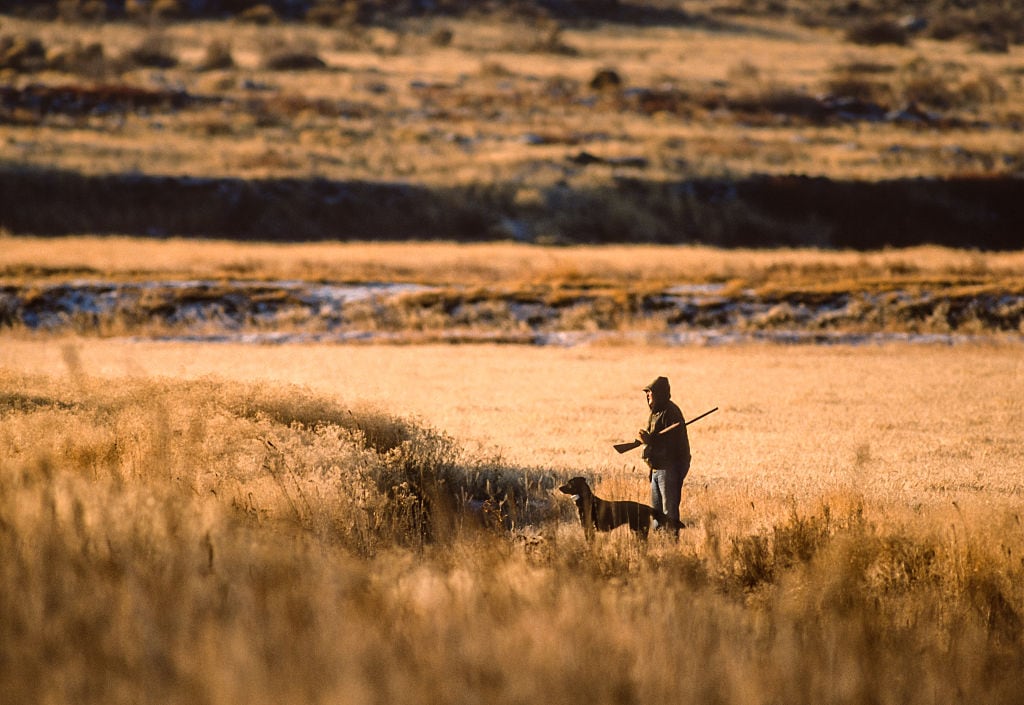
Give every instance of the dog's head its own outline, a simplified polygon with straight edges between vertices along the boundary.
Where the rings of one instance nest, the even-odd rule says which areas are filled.
[[[563,494],[571,495],[575,498],[591,495],[592,493],[585,477],[574,477],[558,488]]]

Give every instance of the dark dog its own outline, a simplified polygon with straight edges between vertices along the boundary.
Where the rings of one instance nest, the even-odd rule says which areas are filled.
[[[559,488],[560,492],[573,496],[577,507],[582,525],[588,540],[593,538],[595,530],[606,532],[627,524],[641,539],[647,539],[652,520],[657,521],[658,528],[667,527],[677,530],[685,527],[681,522],[675,521],[662,512],[647,505],[632,501],[610,501],[595,496],[584,477],[575,477]]]

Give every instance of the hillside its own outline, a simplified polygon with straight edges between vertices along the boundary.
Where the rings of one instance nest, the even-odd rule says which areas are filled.
[[[952,10],[943,3],[569,2],[550,3],[227,3],[0,3],[0,227],[12,233],[174,235],[281,241],[373,239],[513,240],[550,243],[645,242],[749,246],[882,247],[929,243],[1000,250],[1020,247],[1024,104],[1020,11],[1005,2],[974,3],[969,10]]]

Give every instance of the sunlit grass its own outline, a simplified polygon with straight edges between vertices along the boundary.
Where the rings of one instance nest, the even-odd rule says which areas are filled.
[[[12,335],[68,331],[97,336],[286,336],[335,340],[363,335],[405,343],[444,340],[529,342],[539,335],[597,336],[608,343],[707,335],[940,336],[1016,338],[1021,330],[1024,261],[1020,252],[979,252],[931,247],[858,252],[801,249],[727,250],[696,246],[548,247],[509,243],[465,244],[424,242],[284,244],[84,237],[60,238],[5,237],[0,255],[0,283],[6,287],[0,321]]]
[[[510,243],[381,242],[272,244],[182,239],[159,240],[115,237],[7,237],[0,239],[0,275],[7,281],[66,279],[158,280],[219,278],[353,282],[403,282],[508,287],[604,282],[614,286],[642,287],[714,282],[751,286],[876,286],[884,282],[947,281],[990,282],[1018,285],[1024,266],[1023,252],[983,252],[927,246],[873,251],[797,249],[726,249],[698,246],[619,245],[574,247],[549,247]]]
[[[685,703],[943,702],[965,695],[974,703],[1014,703],[1024,663],[1019,468],[1022,454],[1014,432],[1023,420],[1020,358],[1015,347],[662,350],[647,348],[560,350],[488,347],[260,347],[153,345],[71,340],[63,342],[6,341],[0,352],[0,624],[5,658],[0,665],[5,702],[409,702],[643,702],[668,698]],[[645,476],[608,445],[629,435],[644,417],[639,387],[654,372],[668,374],[688,417],[715,403],[722,410],[689,429],[696,459],[684,492],[683,515],[693,523],[676,545],[658,534],[642,547],[625,532],[603,535],[588,547],[567,499],[551,491],[551,479],[583,472],[605,497],[644,499]],[[499,500],[490,506],[468,501],[476,490]]]
[[[527,192],[567,177],[606,184],[616,169],[594,166],[582,177],[563,161],[584,149],[605,158],[630,157],[646,159],[645,175],[655,179],[758,173],[798,173],[868,181],[903,177],[999,174],[1019,169],[1017,120],[1024,98],[1018,67],[1020,46],[1003,53],[978,53],[968,40],[938,41],[920,35],[905,46],[865,46],[846,41],[842,31],[732,13],[717,15],[711,2],[693,12],[716,20],[668,27],[593,23],[561,27],[554,21],[497,15],[462,18],[418,18],[391,26],[334,28],[297,24],[256,25],[202,21],[151,26],[141,23],[80,24],[5,18],[4,33],[38,38],[50,50],[99,43],[106,57],[97,79],[160,88],[173,85],[198,96],[227,98],[171,114],[35,119],[24,113],[0,132],[19,145],[17,163],[92,173],[140,172],[197,176],[279,176],[403,180],[432,185],[508,183]],[[787,95],[816,100],[839,85],[856,87],[888,111],[919,103],[953,119],[937,130],[890,122],[813,124],[762,108]],[[620,97],[588,89],[596,70],[612,68],[624,79],[623,87],[683,96],[683,109],[637,109]],[[296,71],[267,69],[267,54],[282,49],[322,60],[324,69]],[[124,61],[141,45],[157,42],[178,65],[158,71]],[[71,66],[84,76],[51,70],[32,76],[45,84],[85,82],[99,69]],[[218,70],[203,70],[212,47],[229,47],[231,63]],[[451,32],[452,42],[440,45],[429,39],[439,31]],[[929,106],[928,97],[938,95],[941,106]]]

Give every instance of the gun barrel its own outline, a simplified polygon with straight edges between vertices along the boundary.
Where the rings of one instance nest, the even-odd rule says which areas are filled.
[[[712,409],[703,413],[700,415],[686,422],[686,425],[689,425],[717,411],[720,408],[716,406]],[[664,429],[668,431],[668,428]]]

